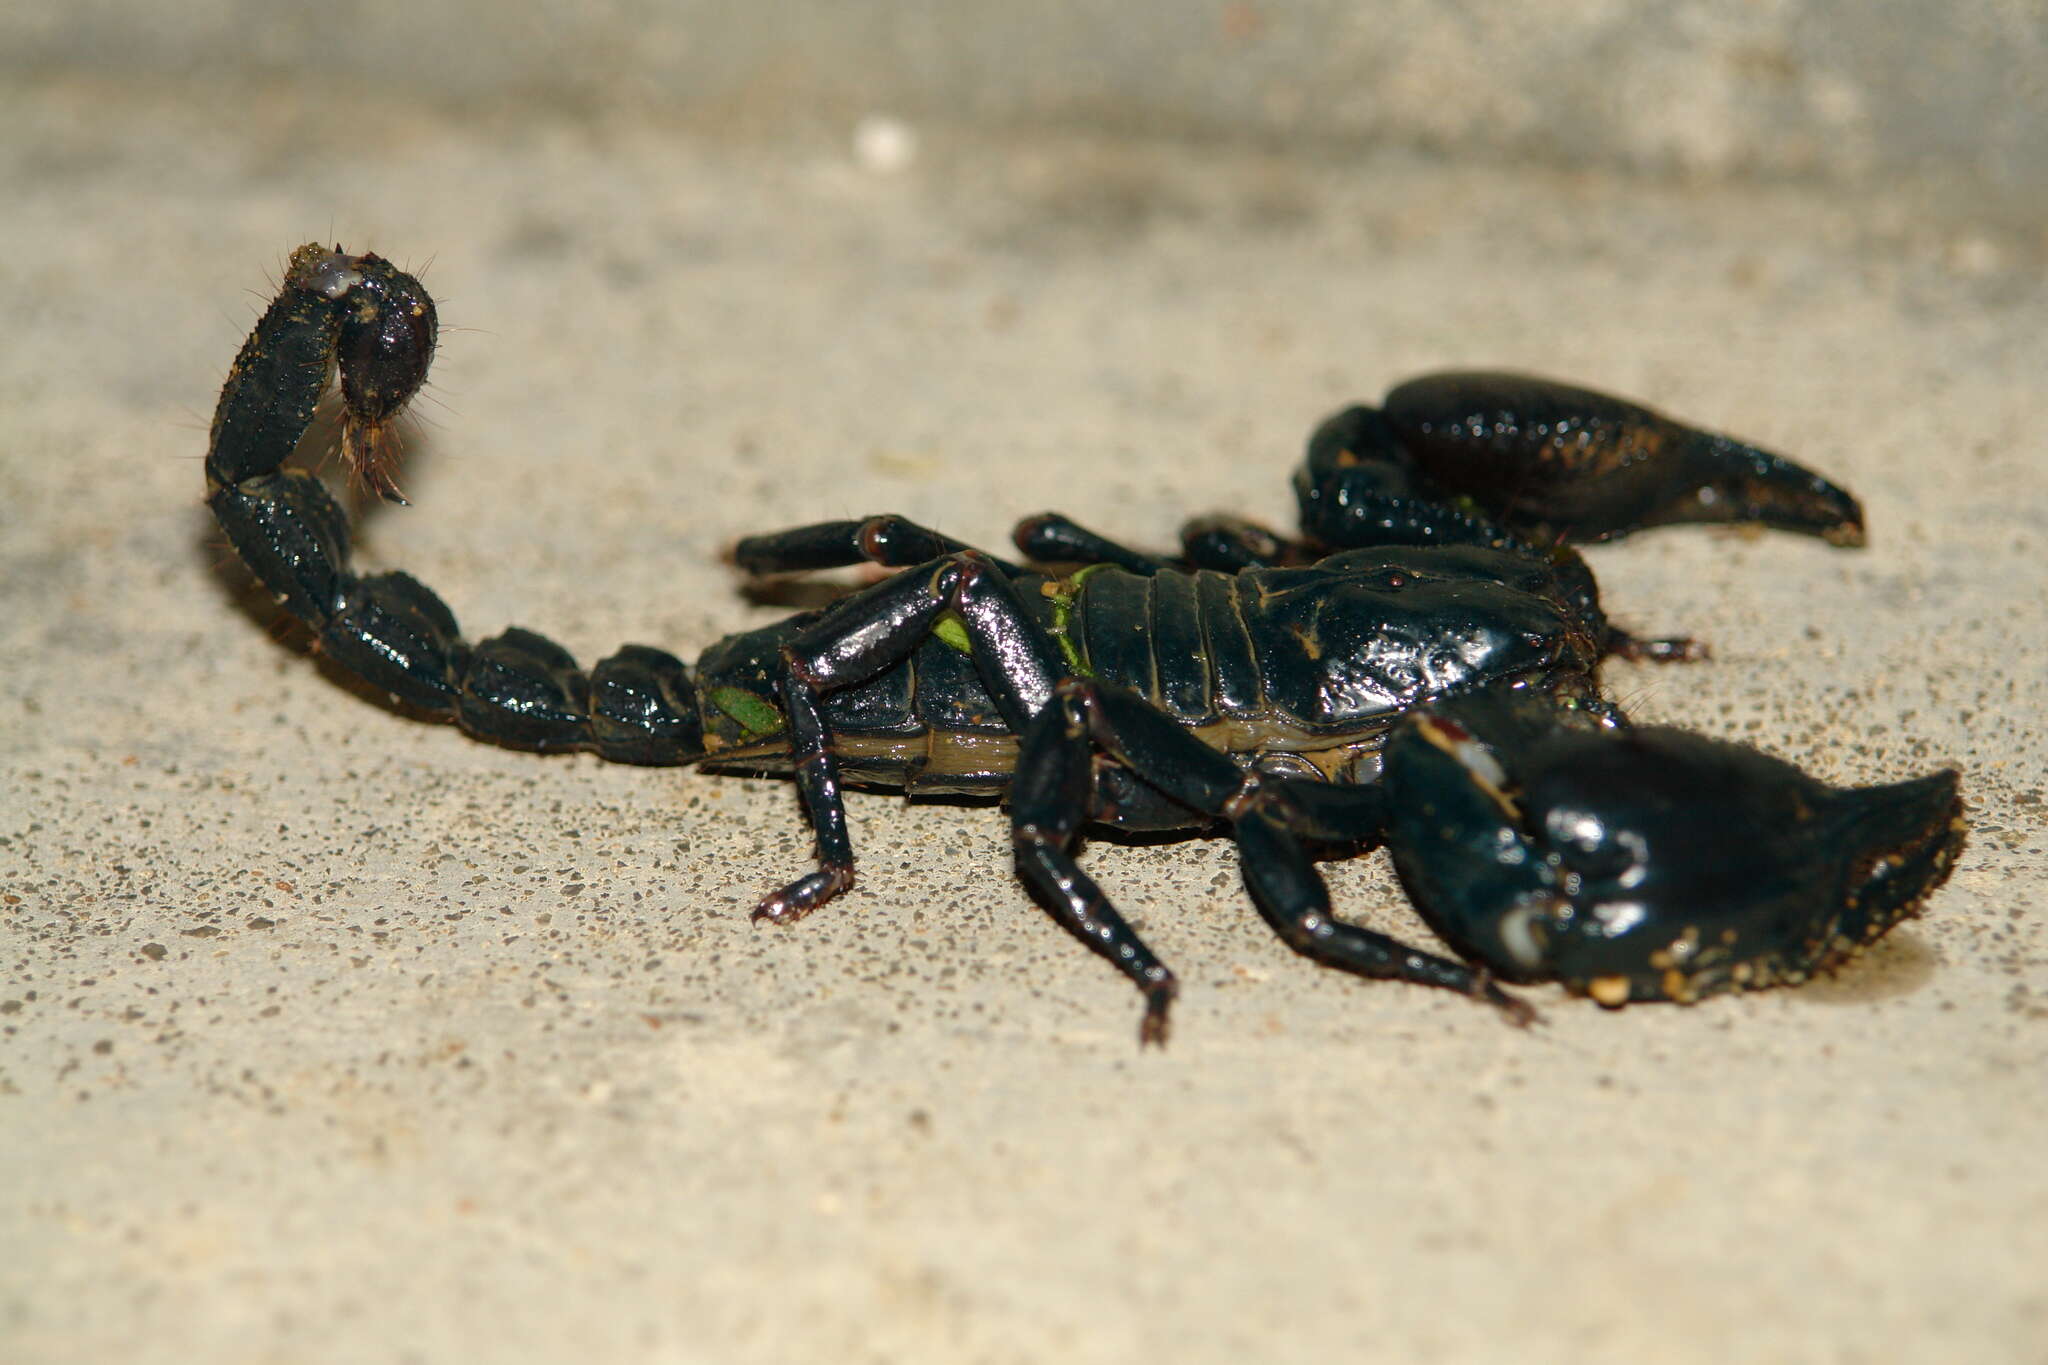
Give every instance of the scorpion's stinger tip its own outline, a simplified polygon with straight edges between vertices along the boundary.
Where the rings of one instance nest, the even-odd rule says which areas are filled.
[[[342,454],[351,476],[364,487],[386,502],[410,506],[400,489],[396,477],[402,458],[402,444],[390,421],[369,421],[358,419],[351,413],[344,418],[342,437]]]

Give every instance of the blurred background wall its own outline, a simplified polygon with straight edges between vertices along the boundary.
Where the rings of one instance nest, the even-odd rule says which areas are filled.
[[[1450,156],[1706,177],[1789,178],[1926,195],[1928,206],[1993,216],[2023,232],[2048,219],[2048,8],[2041,0],[1726,0],[1709,4],[1650,0],[1186,0],[1142,4],[1126,0],[898,0],[720,3],[716,0],[442,0],[180,0],[20,0],[0,8],[0,70],[20,79],[89,72],[135,83],[181,82],[199,99],[257,82],[324,83],[359,94],[470,105],[636,106],[692,121],[841,118],[873,112],[986,126],[1062,127],[1322,148],[1407,147]]]

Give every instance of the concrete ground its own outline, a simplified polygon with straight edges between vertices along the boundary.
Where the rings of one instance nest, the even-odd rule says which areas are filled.
[[[1704,186],[1359,154],[1272,153],[923,127],[906,166],[847,128],[745,132],[538,111],[461,120],[398,102],[341,115],[316,89],[215,101],[79,79],[16,89],[0,141],[0,413],[0,1249],[0,1355],[13,1362],[1489,1360],[2048,1361],[2048,939],[2043,904],[2044,398],[2045,243],[1906,196]],[[448,329],[405,482],[416,506],[369,517],[357,562],[407,568],[442,592],[475,638],[523,622],[591,660],[629,638],[689,652],[775,614],[741,598],[717,551],[748,530],[891,509],[995,546],[1016,516],[1052,506],[1150,544],[1200,509],[1288,520],[1287,474],[1316,418],[1442,365],[1526,367],[1629,394],[1798,455],[1866,499],[1869,549],[1684,528],[1594,553],[1616,616],[1712,641],[1714,661],[1684,670],[1614,666],[1610,685],[1638,716],[1748,739],[1844,783],[1962,766],[1975,829],[1950,886],[1852,970],[1794,991],[1613,1013],[1537,989],[1548,1026],[1526,1034],[1447,994],[1346,979],[1292,956],[1245,905],[1229,843],[1093,848],[1088,863],[1186,982],[1169,1049],[1139,1052],[1135,995],[1014,885],[997,811],[856,797],[861,889],[792,931],[750,926],[751,901],[805,865],[810,839],[787,786],[507,752],[348,693],[278,631],[208,525],[199,459],[216,386],[291,246],[315,237],[425,265]],[[1347,914],[1420,936],[1378,858],[1329,869]]]

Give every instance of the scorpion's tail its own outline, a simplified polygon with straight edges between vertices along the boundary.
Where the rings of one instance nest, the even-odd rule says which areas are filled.
[[[703,755],[701,714],[690,675],[683,662],[658,649],[628,645],[585,674],[560,645],[517,627],[474,645],[462,640],[453,614],[433,592],[402,571],[359,577],[350,571],[347,517],[316,476],[281,469],[310,424],[332,369],[338,369],[344,409],[343,448],[371,488],[396,501],[390,424],[424,382],[436,342],[434,304],[416,279],[374,255],[349,256],[311,244],[294,251],[283,286],[241,349],[223,389],[207,453],[208,504],[231,543],[259,580],[312,632],[320,649],[343,668],[398,700],[493,741],[542,750],[588,748],[616,761],[658,764],[686,763]]]

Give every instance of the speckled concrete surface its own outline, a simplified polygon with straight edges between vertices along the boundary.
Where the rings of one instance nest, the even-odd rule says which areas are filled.
[[[449,122],[401,107],[341,121],[315,90],[215,106],[62,83],[9,98],[0,222],[0,782],[0,1356],[24,1361],[1431,1360],[2040,1360],[2048,1357],[2047,936],[2042,906],[2045,273],[2038,250],[1919,204],[1446,168],[1387,156],[1321,162],[1146,145],[925,135],[908,171],[863,171],[838,139],[734,138],[640,120]],[[312,236],[426,263],[449,329],[406,484],[417,506],[369,519],[359,562],[412,569],[480,635],[519,621],[591,659],[627,638],[687,651],[772,614],[741,599],[715,552],[748,529],[888,508],[994,545],[1015,516],[1052,505],[1153,543],[1193,509],[1287,518],[1285,477],[1313,420],[1414,372],[1464,362],[1535,368],[1632,394],[1797,454],[1860,492],[1874,531],[1868,551],[1686,529],[1596,553],[1615,614],[1713,641],[1712,664],[1610,675],[1637,715],[1748,738],[1844,782],[1963,765],[1976,833],[1948,889],[1853,971],[1794,992],[1614,1013],[1537,990],[1549,1026],[1519,1034],[1461,1000],[1319,972],[1277,944],[1242,901],[1228,844],[1094,848],[1089,863],[1187,982],[1170,1050],[1140,1054],[1133,994],[1014,887],[996,812],[856,798],[863,888],[792,932],[751,927],[746,906],[805,862],[809,839],[786,787],[501,752],[347,693],[272,629],[206,523],[198,462],[215,386],[286,251]],[[1382,864],[1332,868],[1342,906],[1369,923],[1417,934]]]

